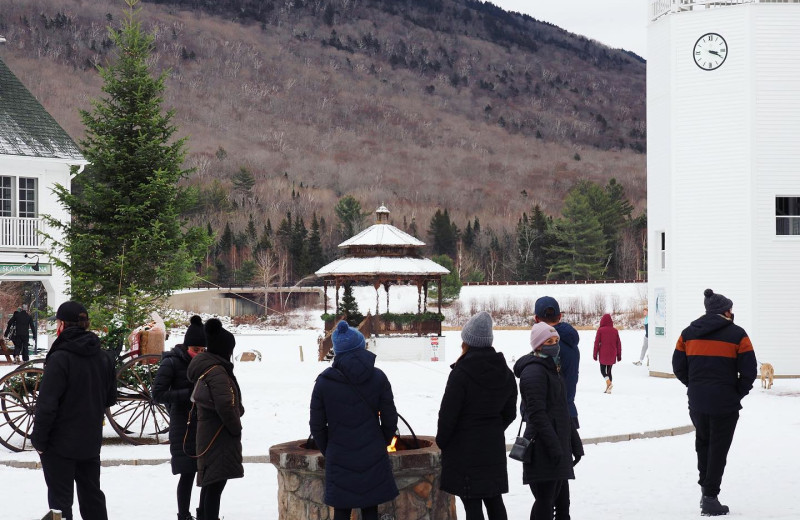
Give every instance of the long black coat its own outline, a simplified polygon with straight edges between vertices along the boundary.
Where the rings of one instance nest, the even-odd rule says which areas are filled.
[[[193,385],[205,372],[204,381],[208,384],[213,402],[213,407],[197,405],[198,424],[197,428],[196,447],[198,455],[197,485],[204,486],[217,482],[244,476],[241,438],[242,426],[240,418],[244,413],[239,385],[233,373],[233,364],[222,356],[206,351],[194,356],[187,369],[187,376]]]
[[[46,363],[37,398],[31,442],[36,450],[52,453],[68,459],[83,460],[99,456],[101,447],[103,422],[105,409],[116,402],[117,396],[115,367],[111,355],[102,349],[99,338],[93,333],[78,327],[68,327],[56,338],[46,357]]]
[[[183,345],[177,345],[170,351],[164,353],[160,366],[156,374],[153,386],[153,396],[157,402],[165,404],[168,410],[170,419],[169,439],[170,445],[172,474],[193,473],[197,470],[197,461],[189,456],[196,454],[196,435],[198,418],[196,410],[192,410],[190,398],[193,386],[187,377],[187,369],[192,359]],[[187,431],[187,421],[191,409],[192,417]]]
[[[502,353],[498,353],[492,348],[476,348],[472,347],[453,365],[444,392],[440,408],[436,441],[442,451],[441,489],[451,494],[466,498],[480,498],[493,497],[508,492],[507,461],[504,432],[516,417],[517,388],[513,373],[508,367]]]
[[[526,425],[524,437],[535,440],[532,463],[523,463],[523,485],[539,481],[574,479],[573,457],[583,456],[583,447],[574,424],[570,418],[564,384],[558,373],[555,363],[552,358],[538,357],[531,353],[520,358],[515,364],[514,373],[520,380],[521,409]]]
[[[389,381],[382,371],[374,367],[375,357],[373,353],[360,349],[335,356],[332,366],[318,376],[312,394],[310,409],[310,427],[312,435],[325,458],[325,503],[335,508],[360,508],[369,507],[393,500],[399,493],[395,482],[386,448],[396,431],[398,418]]]
[[[12,340],[17,348],[29,344],[29,329],[35,341],[37,336],[37,332],[32,318],[30,314],[24,310],[20,309],[15,311],[7,324],[4,335],[8,336],[11,328],[14,327],[14,334]]]

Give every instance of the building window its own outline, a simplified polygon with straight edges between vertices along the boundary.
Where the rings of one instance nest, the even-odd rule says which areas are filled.
[[[8,217],[12,216],[13,206],[13,177],[5,176],[0,176],[0,217]]]
[[[37,217],[36,190],[36,178],[19,178],[19,211],[18,216],[25,218],[33,218]]]
[[[660,232],[659,235],[659,254],[660,266],[661,270],[666,270],[666,245],[665,232]]]
[[[775,208],[776,216],[776,235],[800,235],[800,197],[776,197],[776,204]]]

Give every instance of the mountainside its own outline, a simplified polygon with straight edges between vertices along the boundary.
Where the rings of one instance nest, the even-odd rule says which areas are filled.
[[[235,232],[244,230],[251,213],[259,229],[270,218],[274,226],[289,210],[296,215],[319,215],[334,223],[333,207],[341,196],[353,194],[367,211],[385,202],[398,226],[415,218],[423,234],[436,208],[446,208],[459,227],[477,215],[485,228],[512,229],[523,212],[538,203],[547,214],[558,215],[565,192],[580,178],[604,184],[615,176],[640,212],[645,195],[645,62],[636,55],[607,47],[526,16],[507,13],[489,3],[466,0],[183,0],[140,3],[145,28],[156,33],[155,70],[170,70],[164,107],[175,109],[179,136],[188,135],[189,165],[197,169],[188,182],[202,186],[204,200],[192,220],[221,232],[228,221]],[[113,55],[106,27],[118,25],[125,3],[115,0],[0,0],[0,31],[7,39],[0,56],[77,142],[84,132],[77,109],[90,109],[90,100],[100,95],[100,79],[95,69]],[[249,171],[255,184],[239,182]]]

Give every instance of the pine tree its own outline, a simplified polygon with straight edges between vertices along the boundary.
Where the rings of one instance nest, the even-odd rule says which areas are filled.
[[[310,272],[314,272],[321,267],[326,264],[325,256],[322,248],[319,223],[315,212],[312,216],[311,231],[308,240],[308,259],[309,263],[308,268]]]
[[[246,231],[248,239],[249,245],[255,247],[257,240],[257,232],[255,224],[252,213],[251,213],[249,217],[249,221],[248,222]]]
[[[354,327],[358,326],[364,317],[360,312],[358,308],[357,302],[352,292],[352,284],[345,284],[343,293],[339,307],[339,314],[345,316],[345,320],[352,326]]]
[[[344,238],[349,238],[360,232],[363,228],[365,217],[369,214],[363,212],[360,202],[351,195],[347,195],[339,200],[334,209],[335,214],[339,220],[339,230]]]
[[[119,29],[109,28],[109,36],[116,48],[114,61],[98,70],[103,82],[101,98],[92,101],[92,111],[80,111],[86,130],[80,147],[90,165],[73,180],[74,193],[60,185],[55,188],[57,199],[71,215],[71,222],[47,221],[63,233],[63,241],[55,245],[64,256],[53,261],[70,276],[71,297],[81,301],[92,309],[94,322],[100,324],[111,314],[121,315],[129,328],[141,323],[156,303],[167,297],[173,290],[191,284],[195,264],[205,253],[207,235],[201,229],[189,228],[181,214],[195,203],[187,191],[177,185],[190,171],[182,168],[186,150],[186,138],[175,138],[174,111],[161,109],[168,70],[154,77],[149,64],[152,59],[154,36],[143,32],[135,0],[126,0],[129,8]]]
[[[457,250],[457,243],[459,236],[459,232],[457,226],[450,219],[447,208],[443,211],[437,209],[429,224],[428,234],[431,238],[431,248],[434,255],[446,254],[452,258],[455,257]]]
[[[563,218],[559,220],[555,226],[556,243],[548,249],[553,258],[551,271],[554,277],[571,280],[584,279],[590,280],[602,278],[607,260],[607,243],[602,226],[591,204],[590,197],[583,189],[572,189],[564,200]]]
[[[530,219],[524,212],[517,225],[517,278],[521,280],[541,280],[545,278],[547,271],[547,249],[552,246],[552,239],[549,229],[549,220],[537,204],[533,209]]]

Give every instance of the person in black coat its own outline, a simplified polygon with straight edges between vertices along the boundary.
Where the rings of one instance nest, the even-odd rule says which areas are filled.
[[[224,329],[219,319],[212,318],[205,323],[207,350],[196,355],[189,364],[186,377],[194,384],[193,397],[198,418],[196,438],[197,464],[197,485],[201,487],[200,502],[197,520],[218,520],[222,492],[228,480],[244,476],[241,439],[242,433],[241,417],[244,413],[241,397],[241,391],[233,371],[232,355],[235,345],[235,338],[230,332]]]
[[[399,495],[386,448],[396,431],[398,417],[390,384],[385,374],[374,366],[376,355],[366,350],[364,336],[356,329],[350,328],[345,321],[340,321],[332,335],[334,358],[332,365],[320,374],[315,383],[311,398],[309,423],[312,435],[325,460],[325,503],[334,508],[334,520],[350,520],[351,509],[361,509],[362,520],[378,520],[378,504],[390,501]]]
[[[193,386],[187,377],[187,371],[190,361],[198,354],[206,350],[206,338],[201,317],[196,315],[191,317],[189,326],[185,334],[183,342],[164,354],[153,384],[153,396],[157,402],[167,405],[170,421],[169,437],[172,475],[180,475],[177,488],[178,520],[193,520],[190,510],[191,493],[197,469],[196,448],[197,412],[192,406],[190,398]]]
[[[508,519],[502,496],[508,489],[507,462],[504,431],[516,418],[517,387],[513,374],[507,365],[504,356],[493,348],[492,317],[485,311],[474,315],[462,329],[462,354],[452,367],[440,406],[436,439],[442,455],[441,489],[460,498],[463,502],[467,520],[484,520],[482,505],[486,507],[489,520],[504,520]]]
[[[39,454],[48,491],[48,504],[51,509],[61,510],[64,519],[71,519],[75,487],[77,491],[81,517],[85,520],[108,520],[105,496],[100,487],[100,453],[105,409],[115,403],[117,398],[115,366],[112,357],[102,349],[98,336],[88,330],[90,324],[87,310],[79,302],[70,301],[59,306],[56,316],[57,336],[46,357],[46,363],[36,402],[33,429],[30,437],[31,443]]]
[[[556,498],[564,480],[574,479],[573,467],[584,454],[582,444],[576,429],[570,418],[564,384],[559,376],[556,362],[560,349],[558,332],[547,323],[539,322],[532,327],[530,341],[533,352],[520,358],[514,366],[514,373],[520,380],[521,411],[526,423],[524,437],[533,441],[532,459],[523,463],[523,483],[529,485],[535,497],[530,519],[553,519]]]
[[[37,336],[36,327],[32,318],[27,311],[27,305],[23,304],[20,308],[17,309],[9,320],[3,336],[9,337],[9,333],[13,332],[10,338],[14,345],[14,349],[13,353],[16,363],[20,364],[20,353],[22,356],[22,362],[27,362],[29,359],[29,330],[33,337],[35,344]]]

